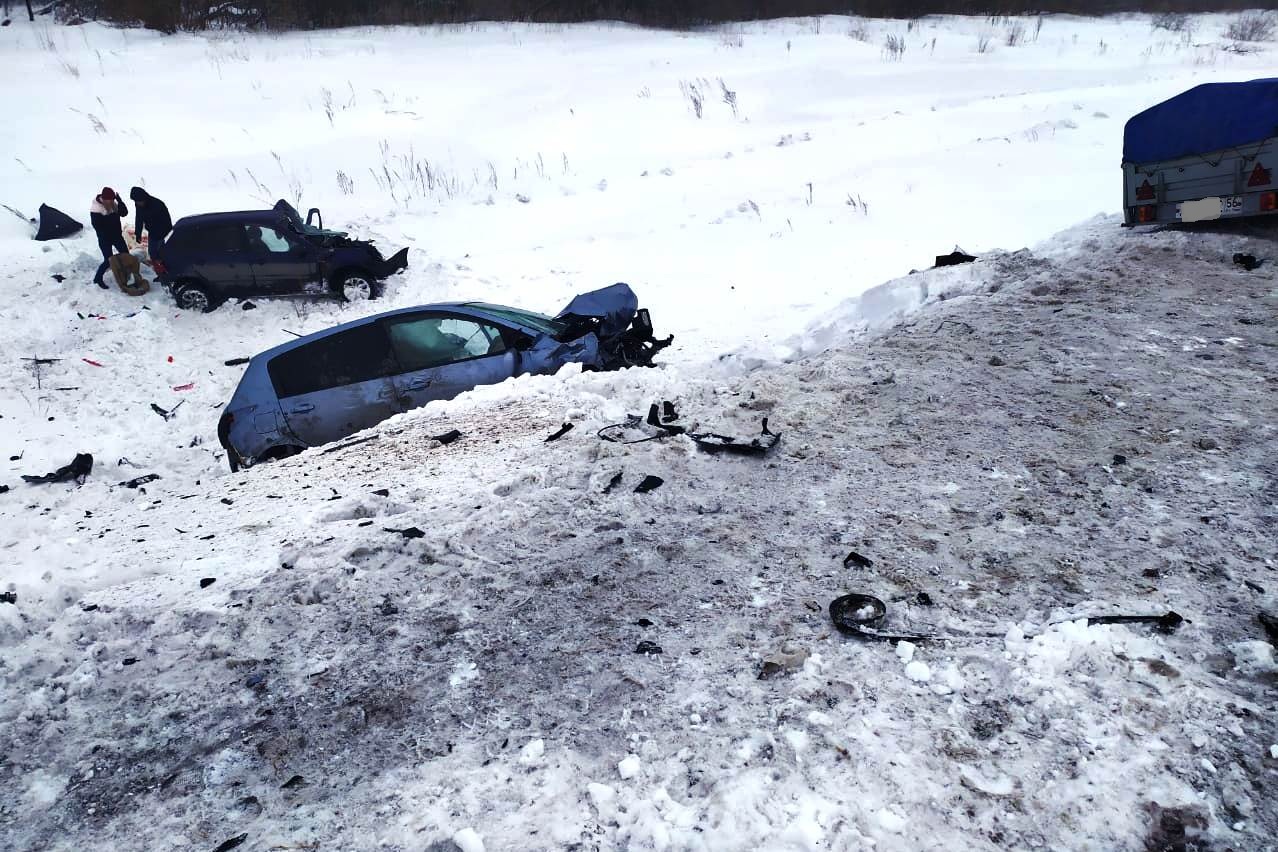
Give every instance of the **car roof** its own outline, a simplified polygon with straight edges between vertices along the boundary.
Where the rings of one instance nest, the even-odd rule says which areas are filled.
[[[513,327],[536,335],[541,334],[541,330],[517,321],[509,315],[493,313],[497,310],[506,309],[516,311],[529,312],[524,309],[476,302],[442,302],[407,307],[384,312],[350,321],[291,340],[257,354],[251,358],[250,368],[263,366],[274,357],[325,337],[389,317],[425,311],[441,311],[481,317],[502,326]]]
[[[278,211],[272,210],[254,210],[252,211],[240,211],[199,214],[183,217],[175,224],[175,228],[188,227],[194,227],[213,224],[234,224],[241,223],[264,224],[275,223],[286,220],[285,216]]]

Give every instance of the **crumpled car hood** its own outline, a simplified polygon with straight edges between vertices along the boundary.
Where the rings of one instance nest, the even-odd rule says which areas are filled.
[[[554,319],[570,321],[574,319],[596,319],[600,322],[596,333],[602,338],[615,336],[623,332],[628,328],[638,309],[638,298],[626,283],[617,283],[608,287],[578,295]]]

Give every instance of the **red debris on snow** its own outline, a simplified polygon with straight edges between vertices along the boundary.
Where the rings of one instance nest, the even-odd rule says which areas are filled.
[[[82,358],[82,361],[93,366],[98,367],[103,367],[104,365],[94,360],[86,358]]]
[[[186,391],[190,390],[194,388],[195,384],[194,382],[184,384],[172,387],[172,391]]]

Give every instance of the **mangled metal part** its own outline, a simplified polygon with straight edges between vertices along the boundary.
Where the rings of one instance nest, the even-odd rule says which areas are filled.
[[[653,357],[673,342],[673,334],[662,340],[655,339],[649,311],[638,308],[638,298],[626,283],[617,283],[608,287],[578,295],[554,318],[565,324],[565,329],[555,337],[562,342],[576,340],[590,333],[594,333],[599,342],[599,369],[610,370],[633,366],[653,366]]]
[[[890,632],[880,628],[887,614],[886,603],[871,595],[852,593],[837,598],[828,605],[831,620],[839,632],[862,639],[882,641],[954,641],[1005,638],[1007,632],[971,632],[944,634],[934,633]],[[1104,624],[1151,624],[1158,632],[1171,633],[1186,620],[1173,610],[1161,614],[1139,615],[1100,615],[1066,619],[1049,623],[1053,625],[1083,620],[1089,625]],[[1024,634],[1028,637],[1038,634]]]
[[[768,427],[768,418],[763,418],[761,434],[749,440],[707,432],[703,433],[690,433],[689,435],[699,448],[712,453],[726,452],[736,454],[761,456],[766,454],[779,442],[780,434],[771,432]]]

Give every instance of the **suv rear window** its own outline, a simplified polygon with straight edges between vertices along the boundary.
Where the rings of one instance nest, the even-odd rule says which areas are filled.
[[[371,322],[301,346],[273,358],[268,365],[268,371],[277,394],[281,399],[391,376],[400,371],[385,331],[379,323]]]
[[[198,229],[195,239],[191,241],[191,247],[210,253],[235,252],[243,250],[244,246],[244,230],[242,225],[232,224],[204,225]]]

